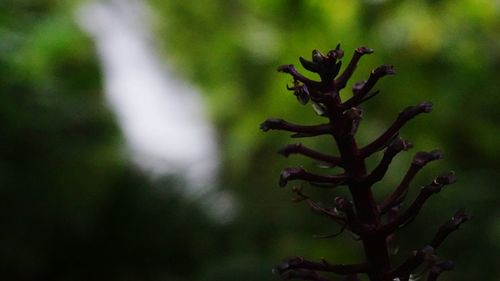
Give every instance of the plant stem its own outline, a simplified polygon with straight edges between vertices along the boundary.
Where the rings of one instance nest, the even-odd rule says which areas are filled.
[[[338,127],[334,136],[341,156],[344,162],[346,174],[350,175],[352,180],[348,184],[352,197],[358,218],[361,223],[376,229],[380,226],[380,217],[377,208],[377,204],[375,200],[370,186],[366,186],[366,183],[360,180],[365,178],[367,174],[364,158],[360,157],[357,145],[353,136],[348,134],[343,133],[345,125],[343,129]],[[390,263],[388,249],[385,235],[372,232],[361,237],[364,247],[366,258],[370,267],[369,277],[371,281],[384,281],[384,276],[386,272],[390,270]],[[335,123],[339,124],[337,115]],[[346,122],[340,122],[340,124],[346,124]]]

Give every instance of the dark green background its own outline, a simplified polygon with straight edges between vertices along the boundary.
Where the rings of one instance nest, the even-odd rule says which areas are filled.
[[[50,0],[2,0],[0,4],[0,278],[8,280],[160,280],[239,281],[275,280],[270,269],[285,256],[300,255],[315,259],[323,257],[333,262],[355,262],[362,258],[361,246],[348,234],[332,240],[313,239],[312,235],[336,232],[337,226],[325,219],[314,215],[303,205],[290,203],[291,193],[276,186],[280,169],[289,165],[311,166],[310,161],[300,158],[282,159],[274,151],[290,142],[286,134],[260,132],[257,125],[267,117],[282,117],[300,124],[319,121],[309,106],[301,106],[285,88],[290,78],[274,71],[279,64],[298,63],[298,56],[309,56],[312,49],[327,51],[341,42],[348,59],[354,48],[363,45],[375,48],[375,54],[364,58],[352,81],[364,79],[371,69],[383,63],[394,64],[399,75],[383,79],[378,87],[383,93],[364,107],[364,120],[358,134],[360,144],[367,143],[387,126],[402,108],[424,100],[433,101],[433,114],[419,117],[402,130],[402,136],[412,141],[416,147],[397,158],[387,176],[375,189],[381,197],[397,184],[414,152],[441,148],[447,155],[443,161],[429,165],[416,180],[411,195],[436,175],[451,168],[457,172],[458,182],[433,198],[411,226],[401,231],[400,248],[395,261],[403,259],[411,249],[420,248],[457,208],[466,207],[474,218],[449,239],[438,254],[456,261],[456,270],[443,276],[442,280],[498,280],[500,276],[500,214],[499,201],[500,113],[500,3],[492,0],[378,1],[218,0],[196,1],[149,1],[157,15],[154,24],[165,58],[175,70],[202,90],[212,119],[216,124],[222,155],[221,188],[234,192],[239,202],[239,214],[233,222],[221,225],[209,220],[198,205],[170,191],[174,178],[153,182],[135,169],[122,153],[123,139],[112,114],[104,102],[101,75],[92,41],[74,24],[75,2]],[[325,151],[336,151],[329,138],[305,139],[306,144]],[[324,202],[330,202],[336,193],[312,193]]]

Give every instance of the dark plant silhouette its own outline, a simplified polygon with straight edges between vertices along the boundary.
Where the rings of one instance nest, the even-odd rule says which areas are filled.
[[[362,116],[361,104],[380,93],[372,90],[379,79],[395,73],[391,65],[383,65],[373,70],[367,80],[354,84],[352,90],[353,96],[346,100],[341,100],[339,93],[346,85],[363,55],[373,53],[372,49],[363,47],[357,48],[345,70],[339,75],[343,53],[339,45],[335,49],[330,51],[325,55],[316,50],[312,51],[312,62],[300,57],[300,62],[305,69],[319,75],[320,81],[311,80],[298,72],[293,65],[282,65],[278,71],[290,74],[293,78],[293,87],[288,87],[302,105],[312,101],[315,112],[329,120],[323,124],[315,125],[299,125],[290,123],[281,119],[268,119],[259,126],[263,131],[278,130],[293,132],[292,138],[313,137],[321,135],[331,135],[334,139],[340,155],[336,156],[327,155],[309,148],[299,143],[289,145],[278,151],[283,155],[299,154],[324,163],[331,167],[340,167],[344,173],[332,175],[320,175],[309,172],[300,167],[286,168],[281,172],[279,184],[283,187],[291,180],[301,180],[323,188],[335,188],[343,185],[348,187],[352,198],[335,197],[333,206],[325,206],[315,201],[304,193],[301,185],[292,189],[297,196],[294,201],[305,201],[312,210],[331,219],[340,225],[341,230],[337,235],[345,229],[355,234],[363,244],[366,261],[358,264],[334,264],[322,259],[318,261],[310,261],[300,257],[289,258],[274,269],[285,280],[291,279],[325,281],[331,280],[324,273],[341,275],[344,280],[359,280],[359,274],[366,274],[371,281],[408,280],[418,267],[425,264],[429,266],[427,281],[436,280],[443,271],[452,270],[453,262],[440,259],[436,256],[436,250],[443,242],[445,238],[470,218],[462,209],[457,211],[451,219],[443,224],[432,239],[423,247],[412,252],[404,262],[395,266],[391,265],[389,246],[394,239],[395,233],[413,220],[430,197],[455,181],[454,171],[448,172],[436,178],[429,184],[422,187],[416,199],[405,209],[401,208],[413,178],[428,162],[443,158],[440,151],[420,152],[416,153],[410,166],[397,188],[383,202],[376,202],[372,192],[372,186],[383,178],[392,160],[399,152],[407,150],[412,147],[411,143],[399,137],[399,131],[409,120],[422,113],[429,113],[432,108],[430,103],[424,102],[407,108],[400,112],[393,124],[377,138],[364,147],[358,147],[355,138],[355,134]],[[367,171],[365,160],[373,154],[383,150],[383,156],[380,162],[371,172]]]

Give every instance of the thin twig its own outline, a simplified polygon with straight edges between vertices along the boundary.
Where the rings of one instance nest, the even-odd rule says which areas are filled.
[[[448,173],[438,177],[430,184],[422,188],[420,193],[411,205],[393,221],[381,227],[381,232],[386,234],[390,234],[400,227],[401,227],[407,224],[416,217],[419,212],[429,197],[434,194],[440,192],[442,188],[446,185],[454,183],[455,179],[453,170]]]
[[[279,186],[283,187],[291,180],[302,180],[307,181],[313,183],[324,183],[323,187],[328,188],[332,188],[343,184],[347,181],[349,177],[345,174],[337,175],[319,175],[311,173],[306,171],[302,168],[298,167],[294,167],[292,168],[288,168],[283,170],[280,175]]]
[[[359,150],[359,154],[363,159],[378,151],[382,149],[389,144],[389,141],[393,139],[395,135],[397,135],[402,126],[404,126],[406,123],[417,115],[423,113],[429,113],[432,109],[431,103],[424,102],[414,106],[408,107],[401,112],[396,120],[384,133],[371,143]]]
[[[384,200],[379,206],[381,214],[385,214],[387,212],[392,208],[400,204],[405,198],[409,188],[411,182],[419,171],[428,163],[435,160],[442,159],[443,155],[439,150],[435,150],[428,152],[419,152],[415,155],[411,165],[401,182],[393,193]]]
[[[336,273],[334,274],[348,275],[360,273],[366,273],[369,271],[369,267],[366,263],[358,264],[332,264],[323,259],[321,262],[316,262],[307,260],[301,257],[291,257],[280,264],[275,270],[281,274],[287,271],[292,270],[304,269],[307,270],[316,270],[318,271]]]
[[[348,65],[344,71],[335,81],[335,85],[337,90],[341,90],[342,89],[346,86],[347,82],[350,78],[354,72],[361,57],[366,54],[370,54],[373,53],[373,49],[365,47],[360,47],[355,50],[353,55]]]
[[[309,137],[332,133],[332,127],[330,124],[312,125],[306,126],[308,125],[299,125],[288,122],[282,119],[271,118],[266,120],[260,125],[260,129],[265,132],[272,130],[280,130],[287,131],[296,133],[291,137]]]
[[[372,71],[367,81],[363,83],[358,85],[357,87],[353,88],[354,96],[342,104],[342,109],[348,109],[352,107],[355,107],[362,103],[367,95],[378,81],[382,77],[395,74],[394,68],[390,65],[382,65],[373,70]]]
[[[371,186],[382,179],[386,173],[392,160],[399,152],[408,150],[412,147],[411,143],[400,138],[395,139],[387,148],[381,161],[372,172],[365,180],[367,188]]]
[[[278,151],[278,153],[286,157],[292,154],[298,154],[306,156],[310,158],[329,163],[334,166],[341,165],[341,158],[339,157],[327,155],[309,148],[300,143],[292,144],[286,146]]]

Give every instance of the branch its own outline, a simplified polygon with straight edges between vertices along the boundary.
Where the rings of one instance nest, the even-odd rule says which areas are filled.
[[[360,47],[355,50],[355,51],[348,65],[342,74],[335,80],[336,89],[339,90],[343,89],[354,72],[361,57],[366,54],[370,54],[373,53],[373,49],[365,47]]]
[[[378,81],[382,77],[395,74],[395,71],[391,65],[382,65],[373,70],[372,71],[367,81],[366,82],[358,83],[353,89],[354,96],[350,98],[350,99],[343,103],[343,108],[346,109],[357,106],[363,102],[365,97]]]
[[[314,211],[322,215],[332,218],[336,222],[342,226],[341,230],[334,234],[318,236],[316,237],[321,238],[326,238],[335,237],[339,235],[347,228],[352,232],[358,235],[363,235],[368,231],[359,221],[355,213],[352,203],[348,200],[341,197],[336,197],[334,201],[335,201],[335,208],[323,207],[317,202],[311,200],[309,196],[305,195],[302,191],[302,186],[295,186],[291,189],[298,196],[292,200],[296,202],[306,201],[310,208]]]
[[[334,233],[320,235],[316,235],[312,236],[315,238],[322,239],[332,238],[337,237],[342,234],[347,227],[347,224],[343,224],[345,225],[342,225],[341,229]]]
[[[381,203],[379,207],[381,214],[385,214],[387,212],[393,207],[399,205],[405,198],[409,188],[411,182],[419,171],[428,163],[432,161],[442,159],[443,155],[439,150],[435,150],[428,152],[418,152],[414,157],[411,165],[401,182],[394,192]]]
[[[292,191],[298,196],[292,200],[295,202],[307,201],[306,202],[312,210],[320,214],[331,218],[338,223],[343,227],[347,226],[347,222],[345,217],[338,212],[337,210],[326,207],[321,206],[318,202],[311,200],[309,196],[308,196],[302,192],[302,186],[293,186]]]
[[[290,123],[282,119],[276,119],[273,118],[265,120],[260,126],[260,129],[265,132],[272,130],[280,130],[292,132],[296,133],[291,136],[294,137],[309,137],[326,134],[330,134],[332,130],[331,125],[327,124],[315,125],[306,126],[302,125],[298,125]]]
[[[361,149],[359,153],[361,157],[365,158],[387,146],[390,140],[392,140],[398,133],[398,132],[406,123],[417,115],[423,113],[429,113],[432,109],[432,105],[427,102],[423,102],[415,106],[408,107],[399,113],[398,117],[396,120],[384,133],[371,143]]]
[[[421,249],[414,251],[410,257],[408,258],[400,265],[390,273],[391,278],[397,278],[404,279],[408,280],[408,278],[411,273],[434,253],[434,248],[430,246],[426,246]]]
[[[436,281],[440,274],[445,271],[449,271],[453,269],[454,267],[454,263],[451,261],[447,261],[449,260],[445,261],[439,262],[432,266],[428,276],[427,281]]]
[[[391,273],[392,278],[404,276],[408,276],[412,272],[426,260],[430,260],[428,257],[434,253],[448,235],[459,228],[461,224],[465,223],[466,221],[470,219],[470,216],[466,215],[464,209],[459,209],[451,219],[442,225],[430,243],[422,249],[416,251],[404,262]],[[435,280],[443,270],[451,270],[453,264],[449,261],[436,263],[432,268],[428,280]]]
[[[343,184],[348,180],[348,176],[343,174],[341,175],[319,175],[307,172],[303,168],[297,167],[293,167],[295,168],[290,168],[284,169],[280,175],[279,186],[283,187],[291,180],[303,180],[307,181],[311,183],[324,183],[328,184],[323,187],[335,187],[339,185]]]
[[[277,68],[278,72],[288,73],[288,74],[292,75],[293,79],[301,82],[312,88],[317,88],[320,86],[320,82],[312,80],[304,76],[298,72],[295,68],[293,64],[288,64],[290,65],[282,65]]]
[[[436,249],[440,246],[447,237],[450,234],[454,231],[456,231],[460,226],[471,218],[470,216],[465,213],[465,209],[459,209],[454,215],[451,219],[442,225],[440,227],[438,231],[429,245]]]
[[[373,170],[371,174],[367,176],[365,180],[366,186],[370,187],[371,186],[382,179],[386,173],[392,160],[399,152],[409,150],[413,145],[408,141],[404,140],[400,138],[397,138],[388,146],[384,153],[384,155],[381,161],[374,170]]]
[[[287,157],[291,154],[300,154],[309,157],[313,159],[318,160],[325,162],[326,162],[335,166],[337,165],[341,165],[341,158],[324,154],[322,153],[309,148],[300,143],[295,143],[297,144],[291,144],[286,146],[278,151],[278,153],[286,157]]]
[[[342,275],[350,275],[360,273],[367,273],[369,268],[366,263],[358,264],[331,264],[324,260],[323,258],[321,262],[315,262],[306,260],[301,257],[293,257],[286,260],[275,269],[280,275],[290,270],[312,270],[316,271],[329,272]]]
[[[310,199],[310,197],[306,195],[302,192],[302,186],[296,186],[291,189],[298,197],[294,198],[293,201],[296,202],[306,201],[310,208],[314,211],[322,215],[332,218],[336,222],[341,225],[341,229],[337,232],[333,234],[315,236],[318,238],[328,238],[335,237],[341,234],[346,229],[358,235],[364,235],[370,230],[361,224],[356,215],[352,203],[348,200],[344,198],[340,197],[335,197],[335,208],[324,207],[320,204]]]
[[[381,227],[381,232],[386,234],[393,233],[396,229],[405,225],[412,221],[416,217],[426,201],[432,195],[441,191],[442,187],[446,185],[451,184],[455,182],[455,176],[453,171],[438,177],[430,184],[422,188],[421,191],[413,203],[409,206],[407,210],[401,214],[392,222],[385,225]]]

